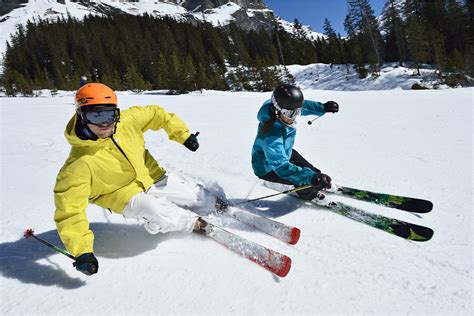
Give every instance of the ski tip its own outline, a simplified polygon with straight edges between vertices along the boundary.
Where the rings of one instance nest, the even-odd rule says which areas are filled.
[[[420,227],[422,228],[415,232],[414,230],[410,229],[410,233],[409,240],[416,241],[421,241],[419,242],[428,241],[433,237],[434,234],[434,231],[430,228],[426,227]]]
[[[413,224],[404,223],[406,224],[396,224],[391,226],[394,234],[405,239],[413,241],[422,242],[429,241],[433,237],[434,231],[430,228]]]
[[[272,261],[260,260],[256,258],[246,257],[250,260],[256,263],[267,270],[282,278],[286,276],[290,272],[292,262],[290,257],[271,251],[269,252],[270,257],[276,256],[270,260]]]
[[[291,231],[290,238],[290,240],[288,242],[289,244],[294,245],[297,243],[300,237],[301,232],[299,228],[293,227]]]
[[[278,276],[283,278],[284,277],[288,274],[291,268],[291,264],[292,262],[290,257],[284,256],[282,259],[281,264],[276,267],[271,267],[270,270],[271,271]]]
[[[419,199],[411,198],[409,198],[401,204],[399,205],[394,206],[392,207],[398,208],[402,210],[419,213],[426,213],[430,212],[433,208],[433,204],[431,201]]]
[[[430,212],[433,208],[433,203],[431,201],[425,200],[421,200],[424,202],[421,202],[421,207],[424,212]]]

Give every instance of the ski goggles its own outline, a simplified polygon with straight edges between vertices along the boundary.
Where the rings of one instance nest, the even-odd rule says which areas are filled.
[[[109,125],[119,121],[120,116],[120,112],[118,108],[107,108],[103,109],[96,109],[98,110],[93,109],[83,112],[82,115],[84,121],[89,124],[96,125]]]
[[[298,108],[294,110],[286,109],[281,109],[279,110],[281,114],[282,115],[291,120],[293,120],[298,116],[301,114],[301,108]]]

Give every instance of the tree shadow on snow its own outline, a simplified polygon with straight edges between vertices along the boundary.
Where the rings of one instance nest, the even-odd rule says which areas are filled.
[[[32,238],[23,238],[19,240],[0,244],[0,276],[7,278],[16,279],[21,282],[47,286],[57,286],[66,289],[75,289],[86,285],[85,281],[77,277],[71,277],[65,270],[72,269],[71,274],[78,273],[72,266],[73,261],[70,259],[70,266],[59,265],[50,261],[49,257],[53,255],[61,255]],[[133,257],[148,251],[156,249],[159,243],[171,238],[177,234],[167,234],[149,235],[142,226],[137,225],[106,223],[91,223],[90,227],[95,236],[94,251],[98,258],[121,258]],[[56,229],[35,235],[55,245],[63,247]],[[39,263],[43,258],[50,264]]]

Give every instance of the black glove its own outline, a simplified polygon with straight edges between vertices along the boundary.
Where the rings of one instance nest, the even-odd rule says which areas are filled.
[[[79,271],[87,275],[91,275],[97,273],[99,265],[97,260],[93,253],[86,253],[76,258],[76,260],[73,264],[74,267]]]
[[[333,101],[329,101],[323,104],[325,111],[326,112],[330,112],[335,113],[339,111],[339,106],[337,102]]]
[[[194,133],[196,134],[191,134],[184,143],[183,145],[190,150],[194,152],[195,151],[199,148],[199,143],[197,139],[197,137],[199,134],[199,132]]]
[[[332,179],[327,175],[323,173],[319,173],[314,176],[311,182],[315,190],[320,191],[320,190],[327,189],[331,188],[331,183]]]

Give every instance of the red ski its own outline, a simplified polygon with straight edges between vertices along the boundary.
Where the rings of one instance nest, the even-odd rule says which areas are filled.
[[[203,229],[202,233],[206,236],[218,242],[234,252],[256,263],[280,277],[284,277],[289,273],[291,266],[291,259],[285,255],[239,236],[223,229],[213,224],[207,223]]]

